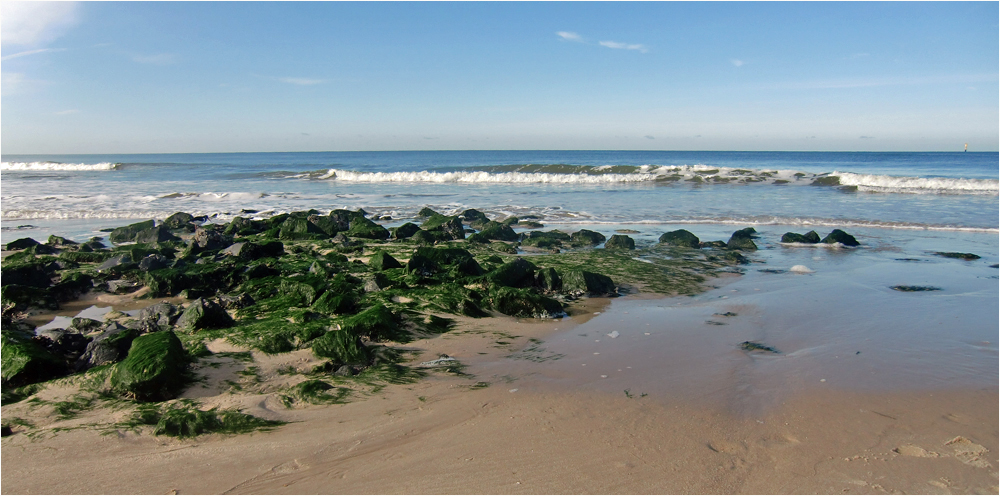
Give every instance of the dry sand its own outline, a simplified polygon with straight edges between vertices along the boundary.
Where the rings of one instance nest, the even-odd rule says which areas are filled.
[[[209,435],[183,440],[121,430],[105,435],[94,427],[59,431],[48,428],[32,438],[19,433],[2,439],[2,493],[767,493],[998,493],[998,400],[996,388],[980,390],[912,391],[887,394],[830,390],[801,392],[751,411],[729,408],[726,401],[701,403],[661,394],[644,396],[553,386],[542,387],[532,371],[546,364],[508,358],[570,324],[579,325],[607,302],[591,299],[571,322],[519,321],[515,319],[463,320],[456,332],[406,345],[422,353],[413,362],[435,359],[440,353],[460,358],[470,376],[435,373],[415,384],[393,385],[347,404],[285,408],[274,394],[295,379],[275,372],[283,366],[309,366],[312,355],[300,352],[272,357],[256,354],[260,387],[237,392],[217,385],[237,378],[245,365],[231,359],[212,369],[207,386],[195,386],[184,395],[202,400],[206,406],[238,406],[255,415],[292,421],[275,431],[233,436]],[[100,409],[63,422],[50,415],[47,427],[74,427],[127,414]],[[27,416],[25,404],[3,406],[3,417]],[[490,382],[489,388],[473,388],[478,381]],[[223,351],[224,343],[213,343],[214,351]]]

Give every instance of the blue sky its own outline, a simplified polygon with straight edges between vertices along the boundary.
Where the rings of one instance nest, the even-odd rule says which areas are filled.
[[[96,153],[477,149],[805,150],[960,150],[997,151],[1000,139],[998,2],[838,3],[653,2],[633,3],[378,3],[100,2],[4,3],[2,15],[0,142],[4,153]]]

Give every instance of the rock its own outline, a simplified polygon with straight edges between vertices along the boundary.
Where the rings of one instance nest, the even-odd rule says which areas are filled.
[[[505,225],[510,226],[516,225],[519,221],[518,217],[513,216],[512,216],[505,218],[501,223]]]
[[[939,256],[947,258],[960,259],[968,261],[976,260],[982,258],[975,254],[970,253],[950,252],[933,252],[933,254]]]
[[[428,218],[434,215],[440,215],[435,211],[428,207],[424,207],[417,213],[416,218]]]
[[[673,246],[692,248],[699,248],[700,243],[698,237],[686,230],[681,229],[679,230],[667,232],[660,236],[659,243],[665,244]]]
[[[28,286],[40,288],[48,288],[52,283],[50,273],[46,266],[37,261],[33,260],[23,263],[13,262],[5,260],[4,266],[0,270],[0,277],[3,285],[15,285]]]
[[[754,227],[747,227],[734,232],[734,236],[738,234],[741,237],[747,237],[753,239],[759,237]]]
[[[792,243],[815,244],[820,242],[820,236],[814,231],[810,231],[804,235],[796,233],[790,232],[784,234],[781,239],[781,243]]]
[[[37,241],[29,237],[21,238],[10,242],[6,244],[4,249],[7,251],[16,250],[21,250],[33,247],[39,245]]]
[[[194,253],[213,250],[220,250],[227,247],[232,244],[233,239],[229,236],[219,232],[214,229],[206,229],[199,226],[195,231],[193,236],[190,241],[189,245]]]
[[[140,335],[139,330],[127,328],[115,323],[107,325],[105,332],[94,338],[87,346],[84,352],[76,362],[75,369],[81,371],[107,364],[117,362],[125,358],[134,339]]]
[[[420,227],[425,230],[430,231],[440,231],[446,239],[454,240],[465,239],[465,235],[464,226],[458,216],[445,216],[436,214],[429,217]]]
[[[154,228],[155,224],[154,220],[150,220],[132,224],[114,229],[109,235],[109,240],[113,243],[124,243],[134,241],[136,236],[141,232]]]
[[[362,238],[367,239],[384,240],[389,238],[389,231],[382,226],[377,224],[369,219],[362,217],[357,217],[352,220],[347,234],[352,237]]]
[[[393,257],[384,251],[380,250],[371,256],[367,265],[373,270],[379,271],[391,269],[403,268],[403,265]]]
[[[120,273],[135,266],[130,255],[126,254],[122,254],[108,259],[97,268],[98,272],[103,273]]]
[[[140,271],[147,272],[154,270],[171,267],[173,261],[162,255],[156,254],[151,254],[142,259],[138,265]]]
[[[605,244],[605,249],[616,249],[635,250],[635,242],[630,236],[616,234],[611,236]]]
[[[535,231],[524,233],[521,243],[524,246],[531,246],[544,249],[549,248],[557,248],[562,247],[562,242],[568,242],[572,239],[570,235],[557,230],[553,230],[547,232]]]
[[[0,346],[0,372],[2,379],[2,384],[5,390],[9,387],[18,387],[51,379],[65,373],[66,369],[65,364],[59,358],[48,351],[35,340],[21,338],[5,330],[2,336],[2,346]]]
[[[82,334],[71,329],[49,329],[42,331],[38,331],[36,339],[48,341],[48,343],[44,345],[47,350],[57,355],[61,355],[71,361],[75,361],[85,352],[90,340]]]
[[[172,331],[160,331],[135,338],[126,358],[115,366],[110,376],[110,382],[112,389],[127,397],[143,401],[163,401],[176,397],[186,382],[187,356],[181,343]]]
[[[424,230],[420,230],[413,235],[409,239],[414,242],[423,245],[432,245],[436,243],[441,239],[435,232]]]
[[[840,178],[837,176],[826,176],[824,177],[816,177],[810,185],[815,186],[840,186]]]
[[[734,232],[727,244],[727,248],[735,250],[748,251],[754,251],[758,249],[756,245],[751,238],[752,234],[745,229]]]
[[[401,329],[398,317],[381,303],[377,303],[358,314],[345,319],[342,325],[342,330],[353,336],[366,337],[371,341],[390,340],[403,340],[407,337],[405,331]]]
[[[327,236],[327,234],[317,225],[309,221],[308,215],[296,215],[297,213],[288,217],[280,226],[278,237],[283,240],[315,239]]]
[[[306,219],[324,234],[331,237],[337,234],[340,230],[341,225],[337,220],[329,216],[311,215]]]
[[[248,261],[271,257],[277,258],[284,254],[284,244],[280,241],[270,241],[261,243],[255,242],[246,242],[234,243],[219,253],[221,254],[237,258],[241,260]]]
[[[603,295],[617,296],[618,292],[617,288],[610,277],[601,274],[580,270],[571,270],[564,273],[562,277],[562,286],[564,291],[580,291],[592,296],[605,296]]]
[[[364,286],[363,287],[364,292],[369,293],[377,292],[387,288],[390,284],[390,281],[386,275],[380,272],[366,275],[363,281]]]
[[[162,224],[168,228],[176,230],[191,227],[194,220],[193,216],[184,212],[176,212],[165,219]]]
[[[159,225],[136,233],[132,240],[138,243],[146,243],[150,244],[155,243],[173,241],[177,241],[181,240],[177,236],[173,235],[167,227],[163,225]]]
[[[246,293],[237,293],[239,294],[231,295],[223,294],[218,297],[219,303],[221,307],[227,310],[235,310],[245,308],[256,303],[253,298]]]
[[[498,287],[491,291],[487,300],[494,309],[506,315],[527,318],[555,318],[565,314],[561,305],[558,301],[535,293],[528,289],[504,287]]]
[[[845,246],[852,247],[859,246],[860,244],[853,236],[839,229],[835,229],[822,240],[822,243],[829,244],[834,244],[839,243]]]
[[[440,268],[449,267],[456,269],[458,273],[465,275],[474,276],[482,275],[484,271],[469,251],[459,248],[439,248],[421,247],[416,250],[415,255],[419,255],[425,257],[430,260]]]
[[[177,321],[181,314],[181,309],[175,305],[167,302],[162,302],[144,308],[140,311],[138,319],[140,323],[140,328],[144,330],[159,330],[159,327],[168,327],[172,325]]]
[[[486,279],[495,285],[511,287],[528,287],[534,285],[535,282],[534,271],[536,267],[525,259],[518,257],[511,261],[502,265],[493,271],[486,275]]]
[[[198,298],[190,303],[179,318],[176,323],[177,328],[188,331],[192,331],[202,329],[215,329],[232,327],[235,323],[226,311],[219,305],[209,300]]]
[[[518,237],[511,227],[494,221],[489,221],[479,233],[488,240],[496,240],[512,242],[518,240]]]
[[[465,223],[472,225],[471,224],[478,221],[484,224],[490,221],[485,214],[475,209],[469,209],[462,212],[461,215]]]
[[[142,286],[138,282],[126,279],[119,279],[115,280],[111,280],[107,281],[108,288],[109,292],[116,294],[125,294],[133,292],[140,288]]]
[[[104,325],[104,323],[100,321],[88,318],[80,317],[74,317],[71,321],[71,328],[82,334],[88,334],[100,330]]]
[[[318,357],[331,359],[338,364],[345,364],[366,365],[371,362],[372,354],[362,342],[360,337],[342,329],[341,330],[329,331],[312,342],[313,353]]]
[[[440,270],[440,267],[426,256],[422,255],[419,252],[411,256],[405,267],[406,274],[416,274],[424,277],[428,277],[436,273]]]
[[[5,437],[13,435],[13,431],[11,427],[8,425],[4,424],[0,429],[0,437]]]
[[[716,240],[718,241],[714,241],[700,242],[699,244],[699,248],[726,248],[727,246],[726,242]]]
[[[50,235],[47,241],[46,240],[46,245],[54,246],[65,247],[75,246],[80,244],[76,242],[63,237],[58,236],[54,235]]]
[[[604,235],[590,230],[583,229],[576,232],[571,235],[571,244],[574,246],[595,246],[606,241],[606,237]]]
[[[547,292],[554,292],[562,290],[562,282],[561,278],[556,270],[552,268],[545,268],[537,271],[535,279],[535,286]]]
[[[413,223],[408,222],[396,228],[391,231],[391,239],[406,239],[411,237],[415,234],[420,231],[420,227]]]

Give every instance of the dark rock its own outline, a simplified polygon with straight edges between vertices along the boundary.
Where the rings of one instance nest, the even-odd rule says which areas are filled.
[[[518,236],[511,227],[494,221],[489,221],[478,234],[480,234],[487,239],[513,242],[518,240]]]
[[[440,241],[444,241],[449,239],[437,232],[424,230],[421,229],[413,235],[409,237],[409,240],[420,245],[433,245]]]
[[[484,213],[475,209],[469,209],[462,212],[461,216],[466,223],[471,224],[478,221],[484,224],[490,221],[489,220]]]
[[[692,248],[699,248],[700,244],[699,238],[692,233],[683,229],[667,232],[660,236],[659,241],[660,243],[674,246]]]
[[[353,371],[347,364],[356,364],[361,365],[370,363],[373,355],[362,342],[360,337],[344,330],[327,331],[328,332],[312,342],[313,353],[318,357],[331,359],[338,364],[346,364],[336,369],[339,373],[343,368],[348,368],[343,374],[353,375]]]
[[[544,291],[549,292],[554,292],[562,290],[562,282],[561,278],[556,270],[552,268],[545,268],[537,271],[535,279],[535,285]]]
[[[491,291],[487,299],[492,308],[506,315],[525,318],[555,318],[565,314],[561,304],[555,300],[535,293],[529,289],[525,289],[506,287],[498,287]]]
[[[796,233],[790,232],[784,234],[781,239],[781,243],[794,243],[815,244],[821,242],[819,235],[814,231],[810,231],[804,235]]]
[[[727,246],[726,242],[716,240],[718,241],[714,241],[700,242],[699,244],[699,248],[726,248]]]
[[[424,207],[417,213],[416,218],[428,218],[434,215],[440,215],[435,211],[428,207]]]
[[[943,288],[931,286],[924,286],[902,285],[898,285],[896,286],[892,286],[891,289],[902,292],[916,292],[935,291],[939,291]]]
[[[27,339],[5,330],[2,336],[2,346],[0,346],[0,374],[2,374],[2,384],[5,390],[9,387],[17,387],[47,380],[65,373],[66,368],[62,360],[48,351],[37,340]]]
[[[245,308],[256,303],[253,298],[246,293],[239,293],[234,295],[228,295],[224,294],[219,296],[218,300],[221,307],[227,310],[235,310]]]
[[[575,246],[595,246],[606,241],[606,237],[604,235],[590,230],[583,229],[576,232],[571,235],[571,244]]]
[[[97,320],[81,317],[76,317],[71,320],[71,328],[83,334],[88,334],[99,330],[104,326],[103,322]]]
[[[380,272],[366,275],[363,281],[364,286],[363,287],[364,292],[368,293],[372,293],[384,290],[390,285],[390,280],[386,275]]]
[[[759,237],[754,227],[747,227],[734,232],[734,236],[738,234],[741,237],[746,237],[754,239]]]
[[[418,253],[413,254],[406,264],[405,269],[406,273],[420,275],[418,276],[428,277],[438,272],[440,268],[437,264],[427,257]]]
[[[284,254],[284,244],[280,241],[271,241],[262,243],[254,242],[246,242],[234,243],[219,253],[221,254],[237,258],[241,260],[248,261],[271,257],[277,258]]]
[[[610,277],[601,274],[580,270],[571,270],[565,272],[562,277],[562,286],[564,291],[580,291],[592,296],[605,296],[603,295],[617,296],[618,292],[617,288]]]
[[[98,272],[105,273],[119,273],[132,268],[135,266],[130,255],[126,254],[122,254],[108,259],[97,268]]]
[[[734,232],[727,244],[727,248],[735,250],[748,251],[754,251],[758,249],[756,245],[751,238],[752,234],[745,229]]]
[[[141,333],[136,329],[132,329],[113,323],[106,327],[106,331],[93,339],[87,346],[84,352],[77,361],[75,366],[76,370],[81,371],[107,364],[117,362],[125,358],[133,341]]]
[[[142,286],[138,282],[126,279],[118,279],[116,280],[111,280],[107,281],[108,288],[109,292],[116,294],[124,294],[134,292]]]
[[[838,243],[850,247],[859,246],[860,244],[853,236],[839,229],[835,229],[823,239],[821,243],[832,244]]]
[[[154,270],[170,267],[172,264],[172,260],[162,255],[156,254],[151,254],[140,260],[138,267],[140,271],[147,272]]]
[[[109,240],[113,243],[124,243],[134,241],[136,236],[141,232],[151,229],[155,227],[155,222],[151,220],[141,222],[132,224],[114,229],[109,235]]]
[[[635,250],[635,242],[630,236],[614,234],[605,244],[605,249],[616,249]]]
[[[840,178],[837,176],[826,176],[824,177],[819,177],[815,178],[811,184],[813,186],[840,186]]]
[[[265,232],[267,225],[266,221],[257,221],[238,216],[230,222],[222,234],[229,235],[236,235],[245,236]]]
[[[47,245],[64,247],[75,246],[80,244],[76,242],[63,237],[58,236],[54,235],[50,235],[46,243]]]
[[[381,303],[377,303],[362,312],[345,319],[342,325],[342,330],[353,336],[366,337],[371,341],[390,340],[406,340],[406,333],[401,327],[400,318]]]
[[[563,242],[569,242],[571,239],[570,235],[557,230],[553,230],[547,232],[535,231],[524,233],[521,243],[524,246],[530,246],[544,249],[549,248],[561,248]]]
[[[139,314],[138,319],[140,322],[140,328],[147,330],[159,330],[160,327],[168,327],[172,325],[177,321],[181,314],[181,309],[175,305],[167,302],[162,302],[142,309]]]
[[[194,220],[193,216],[184,212],[176,212],[165,219],[162,224],[163,225],[170,229],[182,229],[186,228],[192,224]]]
[[[195,230],[193,237],[191,238],[190,245],[195,254],[201,251],[220,250],[227,247],[233,243],[232,237],[224,234],[213,229],[207,229],[200,227]]]
[[[202,329],[210,329],[227,328],[236,324],[226,311],[219,305],[209,300],[200,298],[191,302],[176,322],[177,329],[192,331]]]
[[[406,239],[411,237],[415,234],[420,231],[420,227],[413,223],[408,222],[396,228],[391,231],[391,235],[392,239]]]
[[[173,235],[167,227],[163,225],[159,225],[136,233],[132,240],[138,243],[155,243],[173,241],[178,241],[181,239],[174,235]]]
[[[775,348],[760,343],[748,341],[745,341],[740,344],[740,348],[744,351],[751,352],[760,352],[776,354],[780,354],[780,352]]]
[[[522,258],[518,257],[510,262],[504,264],[486,275],[486,279],[495,285],[511,287],[528,287],[534,285],[535,281],[534,272],[536,268],[533,264]]]
[[[352,237],[362,238],[367,239],[384,240],[389,238],[389,231],[381,225],[377,224],[369,219],[362,217],[356,217],[351,223],[347,234]]]
[[[306,219],[328,237],[331,237],[337,234],[340,230],[340,224],[333,218],[329,216],[311,215]]]
[[[510,216],[500,222],[505,225],[510,226],[516,225],[519,221],[518,217]]]
[[[4,424],[0,429],[0,437],[7,437],[13,435],[13,431],[11,427],[11,426]]]
[[[462,222],[458,216],[453,216],[433,215],[421,225],[422,229],[430,231],[440,231],[446,239],[454,240],[465,239],[465,231]]]
[[[975,254],[970,253],[950,252],[934,252],[935,255],[947,258],[960,259],[968,261],[976,260],[982,258]]]
[[[392,269],[403,268],[403,265],[393,257],[384,251],[380,250],[371,256],[369,260],[368,266],[373,270],[379,271],[383,270]]]
[[[5,246],[5,251],[17,250],[21,250],[33,247],[39,245],[37,241],[29,237],[28,237],[9,242]]]
[[[3,285],[17,285],[44,288],[51,286],[51,280],[50,271],[46,269],[46,265],[34,261],[21,264],[6,263],[0,270],[0,277]]]

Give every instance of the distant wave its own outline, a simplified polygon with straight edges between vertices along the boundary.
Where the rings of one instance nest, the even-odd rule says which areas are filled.
[[[118,163],[98,163],[94,164],[72,163],[44,162],[32,162],[28,163],[22,162],[2,162],[0,165],[0,171],[36,171],[40,172],[45,171],[107,171],[116,169],[122,164]]]
[[[908,177],[834,172],[830,176],[837,176],[841,185],[848,186],[856,186],[860,191],[879,192],[912,193],[953,194],[980,194],[995,195],[1000,194],[1000,181],[993,179],[930,178]]]

